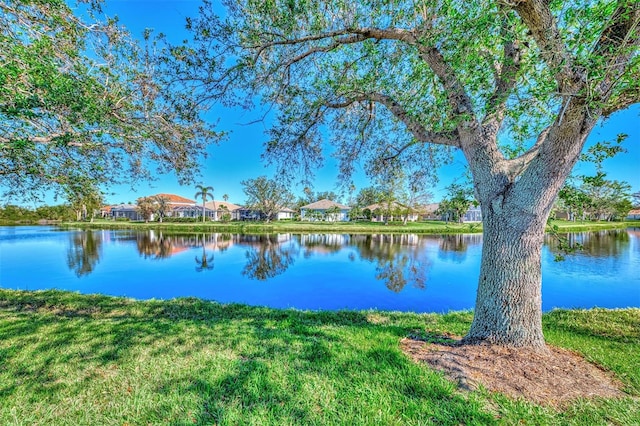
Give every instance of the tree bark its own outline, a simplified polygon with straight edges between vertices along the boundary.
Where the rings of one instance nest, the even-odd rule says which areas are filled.
[[[471,168],[476,196],[481,205],[483,217],[483,250],[474,317],[470,330],[463,342],[474,344],[484,342],[490,344],[546,350],[542,329],[541,266],[541,254],[546,223],[557,195],[579,156],[587,136],[595,123],[581,103],[571,103],[563,118],[559,117],[544,136],[544,140],[535,156],[516,174],[500,152],[496,143],[499,126],[498,122],[488,122],[480,126],[471,126],[468,133],[462,135],[463,151]]]
[[[539,217],[534,220],[529,216],[520,216],[517,209],[506,206],[499,211],[495,211],[490,207],[483,209],[483,246],[481,267],[473,322],[470,330],[464,341],[471,344],[481,342],[516,347],[527,347],[544,350],[545,346],[542,327],[541,268],[541,253],[546,217]]]

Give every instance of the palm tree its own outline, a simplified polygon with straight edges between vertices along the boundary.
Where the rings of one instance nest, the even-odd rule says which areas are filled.
[[[205,208],[205,204],[208,198],[212,200],[214,199],[213,194],[214,188],[210,186],[197,185],[196,188],[198,191],[194,196],[196,199],[202,197],[203,215],[203,223],[206,219]],[[214,204],[214,212],[215,210],[215,202]]]
[[[156,210],[158,214],[159,218],[159,222],[161,223],[163,222],[163,218],[167,215],[168,211],[170,210],[169,199],[163,196],[159,195],[154,198],[154,200],[156,204]]]
[[[224,194],[223,197],[222,197],[225,202],[228,202],[229,196],[228,194]]]

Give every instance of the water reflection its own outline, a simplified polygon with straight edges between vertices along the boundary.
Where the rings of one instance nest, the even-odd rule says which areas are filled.
[[[300,309],[379,309],[424,312],[441,312],[473,308],[482,252],[480,235],[382,235],[316,234],[248,235],[195,233],[187,235],[161,232],[109,231],[55,231],[32,227],[0,232],[0,288],[43,289],[52,288],[132,297],[142,299],[192,296],[223,302]],[[584,250],[568,256],[565,262],[553,262],[556,241],[549,240],[542,253],[543,285],[543,309],[640,306],[640,229],[626,231],[610,231],[566,235],[570,242],[583,244]],[[33,259],[38,259],[38,268],[33,268]],[[233,285],[208,285],[213,283],[229,283]]]
[[[171,237],[164,237],[162,233],[156,233],[153,231],[135,234],[135,239],[138,252],[143,258],[158,259],[165,259],[171,257],[175,252],[173,240]]]
[[[436,265],[451,272],[448,285],[476,284],[482,238],[481,234],[463,235],[459,234],[439,236],[407,234],[352,235],[348,234],[298,234],[246,235],[222,233],[170,234],[157,231],[137,232],[129,231],[110,233],[79,231],[70,234],[67,256],[67,266],[78,277],[84,277],[93,273],[102,256],[103,238],[108,237],[110,243],[133,245],[141,258],[160,261],[185,254],[188,261],[177,261],[176,269],[187,268],[199,273],[223,269],[235,268],[233,274],[224,279],[241,281],[243,277],[252,280],[264,281],[283,275],[298,261],[304,266],[304,276],[313,282],[316,271],[311,264],[340,265],[346,262],[353,263],[353,271],[366,271],[366,279],[382,282],[391,292],[400,293],[408,287],[425,290]],[[600,277],[617,271],[617,264],[636,260],[621,260],[623,254],[636,252],[639,248],[638,230],[575,233],[564,235],[570,244],[581,244],[584,249],[567,258],[561,268],[546,276],[546,282],[556,278],[566,280],[566,273],[576,275],[595,274]],[[559,251],[557,240],[547,237],[547,250],[554,254]],[[336,272],[338,281],[353,272]],[[578,260],[585,257],[590,258],[587,266]],[[218,256],[228,250],[233,252],[227,256]]]
[[[439,251],[438,254],[439,259],[452,261],[456,263],[462,263],[466,260],[468,248],[472,246],[480,246],[482,243],[482,234],[453,234],[451,235],[444,235],[440,237]]]
[[[197,265],[195,269],[198,272],[200,272],[208,270],[212,270],[214,267],[214,256],[213,252],[208,256],[206,249],[207,248],[206,241],[206,235],[202,233],[201,238],[202,255],[199,257],[195,255],[195,261]]]
[[[238,238],[246,245],[252,246],[246,251],[245,256],[247,261],[241,274],[251,279],[262,280],[267,280],[283,273],[294,263],[298,251],[295,245],[290,241],[283,241],[279,235],[258,235],[247,238]]]
[[[337,234],[311,234],[298,236],[305,258],[309,258],[314,255],[324,255],[333,254],[347,248],[356,249],[347,256],[350,261],[356,261],[356,252],[359,259],[376,263],[375,278],[384,282],[387,288],[396,293],[401,291],[409,282],[418,288],[425,288],[431,264],[424,249],[427,240],[421,238],[414,234],[359,235]]]
[[[67,250],[67,264],[70,270],[74,272],[77,277],[85,276],[93,272],[100,259],[102,251],[102,236],[100,232],[86,231],[81,231],[76,233],[71,234],[69,246]]]
[[[602,231],[560,234],[560,237],[565,239],[570,247],[579,247],[577,254],[587,256],[600,258],[607,257],[617,258],[623,253],[629,251],[630,237],[631,232],[624,230],[606,230]],[[545,236],[545,242],[553,254],[563,254],[560,249],[558,239],[550,236]]]

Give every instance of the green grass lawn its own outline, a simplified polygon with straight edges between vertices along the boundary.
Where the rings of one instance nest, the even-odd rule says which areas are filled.
[[[312,424],[370,424],[375,425],[448,424],[640,424],[640,310],[554,311],[544,316],[545,332],[549,343],[576,351],[615,374],[624,384],[628,397],[621,400],[578,401],[562,411],[513,400],[486,391],[464,392],[428,367],[414,363],[399,350],[399,340],[408,335],[464,334],[470,325],[471,312],[444,315],[377,312],[310,312],[225,305],[193,299],[141,302],[103,296],[86,296],[59,291],[27,292],[0,290],[0,425],[75,425]]]
[[[92,223],[86,222],[75,222],[62,224],[61,227],[77,227],[99,229],[158,229],[179,232],[217,232],[262,233],[295,232],[306,233],[333,233],[337,232],[352,233],[411,233],[422,234],[477,233],[482,231],[482,223],[447,223],[440,221],[410,222],[405,225],[400,222],[394,222],[387,224],[371,222],[336,222],[332,223],[320,222],[278,221],[268,223],[260,222],[242,222],[172,223],[168,222],[162,223],[125,222],[106,220],[97,220]],[[572,232],[593,231],[607,229],[623,229],[630,226],[640,226],[640,222],[583,222],[551,221],[550,225],[558,225],[558,232]]]

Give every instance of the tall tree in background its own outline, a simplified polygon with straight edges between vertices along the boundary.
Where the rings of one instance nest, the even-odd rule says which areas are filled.
[[[383,199],[384,193],[383,189],[379,187],[366,187],[361,189],[356,196],[356,204],[361,207],[366,207],[373,204],[379,203]]]
[[[447,194],[440,203],[438,209],[438,213],[446,218],[445,220],[447,221],[451,220],[462,224],[464,215],[474,202],[473,191],[470,187],[465,186],[464,184],[453,183],[447,187]]]
[[[241,182],[244,191],[247,197],[245,207],[249,209],[262,212],[266,217],[267,222],[277,217],[277,213],[281,208],[289,206],[293,201],[293,194],[289,191],[288,186],[274,179],[268,179],[265,175],[254,179],[248,179]]]
[[[156,206],[156,211],[158,214],[160,224],[163,222],[163,219],[171,209],[168,198],[162,195],[158,195],[154,197],[154,202]]]
[[[329,130],[342,177],[348,180],[356,164],[364,164],[372,176],[402,167],[412,173],[426,174],[453,150],[461,150],[470,166],[476,198],[481,203],[484,219],[484,246],[473,322],[464,342],[481,342],[545,350],[541,316],[541,251],[546,221],[558,192],[580,155],[588,135],[599,120],[640,101],[639,2],[634,0],[547,1],[543,0],[417,1],[412,2],[344,0],[328,2],[265,2],[261,0],[227,0],[225,18],[218,17],[211,2],[205,2],[198,18],[187,20],[196,42],[171,49],[178,78],[196,83],[193,91],[205,100],[216,99],[249,107],[255,98],[278,112],[264,153],[268,160],[277,160],[283,173],[309,172],[322,163],[325,128]]]
[[[0,190],[4,190],[5,196],[23,199],[36,199],[49,190],[56,190],[60,194],[80,180],[94,187],[108,184],[133,182],[153,178],[156,173],[174,171],[181,182],[190,182],[198,161],[209,142],[220,140],[220,135],[200,119],[198,106],[179,87],[169,85],[152,43],[143,48],[139,46],[115,20],[98,20],[100,1],[80,0],[72,6],[63,1],[0,0],[0,136]]]
[[[146,223],[148,222],[156,211],[156,202],[154,197],[141,197],[136,200],[136,209],[145,222]]]
[[[214,200],[214,194],[213,196],[214,187],[210,186],[197,185],[196,187],[197,191],[194,197],[197,199],[200,198],[202,199],[202,214],[203,224],[206,220],[206,209],[205,205],[208,199]],[[215,202],[214,205],[214,212],[215,210]]]

